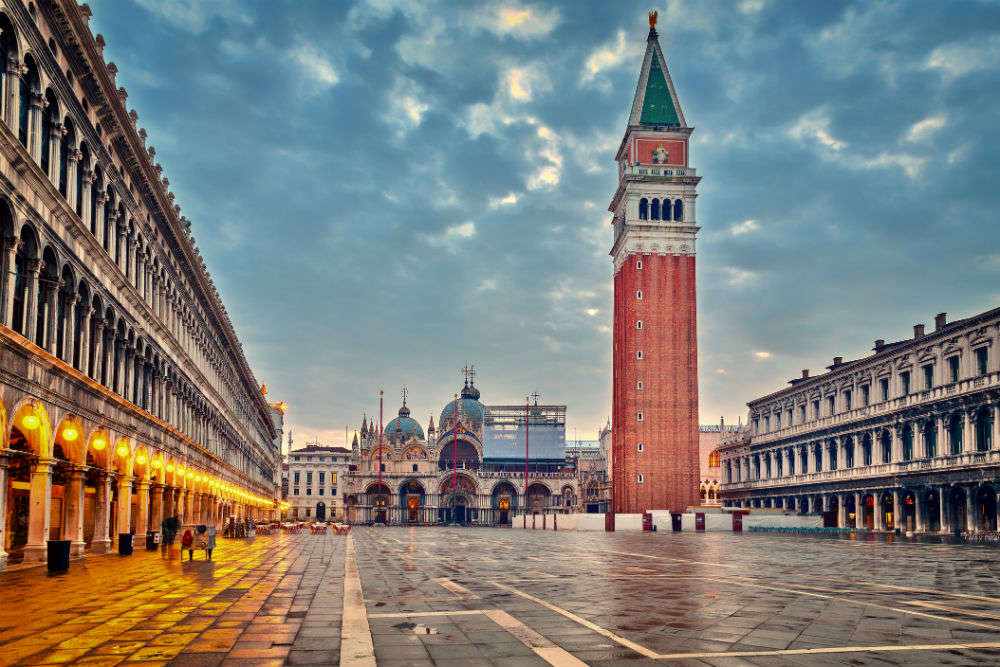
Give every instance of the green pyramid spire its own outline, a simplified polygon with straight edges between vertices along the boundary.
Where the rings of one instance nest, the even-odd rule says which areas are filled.
[[[640,124],[659,125],[678,125],[680,122],[674,106],[664,73],[660,65],[658,55],[653,51],[640,120]]]

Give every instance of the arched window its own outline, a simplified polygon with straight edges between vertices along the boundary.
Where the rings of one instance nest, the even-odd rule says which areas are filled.
[[[863,441],[863,465],[868,466],[872,464],[872,442],[870,436],[866,435]]]
[[[51,178],[54,174],[51,173],[50,168],[51,137],[54,124],[58,117],[58,105],[55,97],[51,89],[46,91],[46,96],[47,108],[43,110],[41,132],[41,160],[40,164],[42,171]]]
[[[645,198],[641,198],[639,204],[639,219],[644,220],[648,219],[648,200]]]
[[[12,82],[8,74],[8,63],[10,59],[16,58],[17,54],[15,39],[15,32],[9,20],[6,16],[0,15],[0,95],[2,95],[2,101],[0,101],[0,106],[6,107],[8,87]]]
[[[673,221],[683,221],[683,202],[680,198],[674,201],[673,214]]]
[[[651,204],[651,208],[650,219],[655,220],[660,220],[660,203],[659,199],[654,198]]]
[[[838,449],[836,443],[831,443],[828,447],[828,453],[830,465],[829,470],[836,470],[838,465],[838,458],[837,453]]]
[[[94,170],[94,177],[91,189],[90,213],[91,233],[96,237],[98,234],[99,225],[103,226],[103,221],[97,221],[97,207],[98,201],[103,189],[103,182],[100,167],[95,165]]]
[[[887,431],[883,431],[881,437],[882,459],[882,463],[890,463],[892,454],[891,450],[892,448],[892,441],[891,434]]]
[[[109,187],[107,193],[108,198],[105,204],[104,211],[104,249],[110,254],[112,253],[111,248],[115,244],[113,220],[115,213],[116,198],[113,190]]]
[[[937,456],[937,430],[935,421],[933,419],[925,422],[923,429],[923,434],[925,445],[925,456],[929,458]]]
[[[991,408],[982,408],[977,414],[975,424],[975,429],[976,451],[987,451],[991,448],[992,412]]]
[[[84,208],[90,202],[83,202],[84,178],[85,174],[90,168],[90,156],[88,147],[85,143],[81,143],[80,149],[81,153],[81,157],[76,169],[76,199],[75,208],[77,215],[82,217]]]
[[[25,65],[28,69],[27,73],[23,74],[20,79],[19,98],[18,138],[22,145],[28,147],[30,109],[32,92],[38,87],[34,84],[38,81],[38,75],[32,59],[29,57],[25,59]]]
[[[950,454],[960,454],[962,450],[963,420],[960,415],[954,415],[950,418],[948,427],[950,450]]]
[[[708,464],[710,468],[714,468],[719,467],[720,463],[719,464],[720,459],[718,451],[712,451],[709,456],[709,460]]]
[[[672,220],[672,204],[670,199],[664,199],[662,207],[662,219],[666,221]]]
[[[75,150],[75,133],[71,122],[67,121],[65,125],[65,131],[60,148],[60,156],[59,191],[65,197],[67,193],[68,183],[68,175],[69,157]]]
[[[913,430],[912,425],[906,424],[903,429],[902,438],[902,460],[907,461],[911,460],[913,457]]]

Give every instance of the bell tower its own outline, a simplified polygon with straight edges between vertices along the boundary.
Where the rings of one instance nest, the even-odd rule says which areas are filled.
[[[680,511],[698,503],[698,404],[695,257],[695,197],[699,178],[689,164],[689,139],[693,130],[686,122],[658,40],[655,12],[651,12],[647,44],[625,133],[617,154],[619,184],[610,205],[614,238],[612,249],[614,280],[612,448],[612,511],[632,514],[650,509]]]

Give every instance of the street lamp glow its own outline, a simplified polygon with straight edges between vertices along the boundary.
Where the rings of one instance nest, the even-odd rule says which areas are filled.
[[[119,456],[124,457],[129,454],[129,449],[127,445],[123,443],[118,447],[117,452]]]
[[[79,432],[73,425],[69,425],[64,427],[62,431],[62,437],[65,441],[69,442],[73,442],[79,437]]]
[[[26,429],[31,430],[38,428],[40,421],[36,415],[32,414],[28,414],[23,417],[21,421],[22,426]]]
[[[98,436],[92,441],[92,446],[95,451],[101,451],[107,446],[107,442],[103,436]]]

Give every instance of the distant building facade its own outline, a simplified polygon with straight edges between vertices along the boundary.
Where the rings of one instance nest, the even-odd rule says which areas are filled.
[[[850,362],[836,356],[825,374],[811,377],[807,370],[788,387],[749,402],[749,426],[732,435],[719,447],[723,473],[721,495],[725,503],[748,507],[779,507],[806,513],[827,512],[831,524],[873,530],[899,529],[932,532],[997,530],[997,497],[1000,492],[1000,365],[997,352],[1000,333],[1000,307],[950,324],[943,312],[936,317],[932,333],[916,324],[912,338],[892,343],[876,340],[872,355]]]
[[[703,506],[717,506],[722,504],[719,495],[721,480],[721,461],[718,449],[725,435],[733,435],[738,430],[738,426],[725,424],[722,418],[719,424],[709,425],[703,424],[699,426],[699,458],[700,468],[699,491],[699,504]]]
[[[567,465],[565,447],[565,406],[553,405],[509,406],[484,406],[480,401],[480,393],[468,376],[459,398],[446,404],[436,427],[432,417],[425,432],[404,401],[396,416],[380,431],[377,424],[364,419],[353,446],[352,468],[343,487],[347,521],[353,523],[383,522],[391,524],[457,523],[483,525],[506,525],[519,513],[565,513],[574,510],[580,494],[576,472]],[[528,434],[528,462],[525,458],[525,412],[530,415]]]
[[[289,520],[326,521],[338,521],[344,519],[343,502],[338,500],[338,490],[350,469],[352,460],[352,450],[341,447],[334,447],[312,444],[299,449],[291,450],[286,456],[286,461],[283,467],[283,499],[289,504],[284,516]]]

